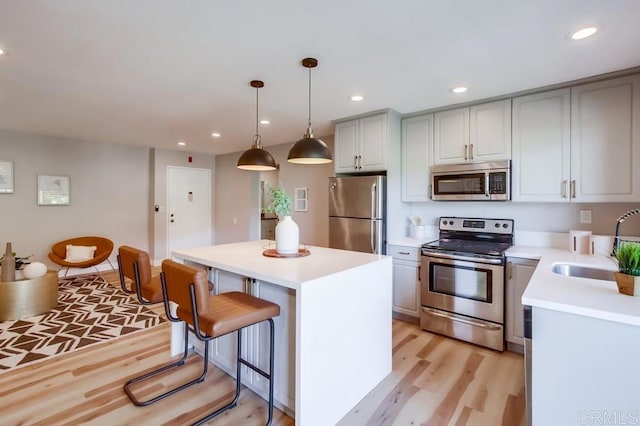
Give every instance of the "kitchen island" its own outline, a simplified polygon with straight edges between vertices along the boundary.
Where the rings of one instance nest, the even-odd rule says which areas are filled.
[[[640,408],[637,387],[640,377],[636,364],[640,356],[640,298],[620,294],[614,281],[560,275],[551,270],[556,263],[568,263],[597,269],[616,270],[616,264],[612,257],[601,255],[582,255],[563,250],[535,247],[513,246],[506,254],[512,257],[535,258],[540,260],[522,297],[522,304],[532,306],[532,425],[581,424],[637,424],[640,419]]]
[[[392,258],[387,256],[309,246],[309,256],[292,258],[278,258],[263,256],[263,250],[273,248],[273,242],[262,240],[173,251],[172,255],[175,260],[208,268],[217,293],[241,290],[279,304],[282,314],[275,319],[276,341],[274,384],[276,405],[295,417],[296,425],[327,425],[336,423],[386,376],[391,372],[392,364],[391,298],[392,294]],[[245,354],[268,371],[268,326],[261,324],[252,327],[246,335]],[[213,344],[211,361],[234,377],[235,339],[233,335],[217,338]],[[266,395],[266,381],[258,374],[243,374],[243,383],[259,394]],[[182,327],[174,327],[174,347],[181,347],[175,340]]]

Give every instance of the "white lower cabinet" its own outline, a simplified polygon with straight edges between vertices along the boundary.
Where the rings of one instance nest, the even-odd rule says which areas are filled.
[[[280,305],[280,315],[274,319],[275,334],[274,397],[277,406],[289,407],[291,413],[295,407],[295,291],[268,283],[255,280],[248,280],[243,276],[220,270],[213,270],[210,278],[214,282],[216,294],[232,291],[242,291]],[[267,372],[269,371],[269,350],[270,334],[268,321],[247,328],[243,332],[243,357]],[[237,336],[235,332],[215,339],[211,344],[210,360],[235,378],[235,367],[237,348]],[[268,399],[268,381],[259,374],[243,366],[242,370],[243,384]]]
[[[393,258],[393,311],[415,317],[419,317],[420,300],[420,247],[412,247],[389,245],[388,252]]]
[[[507,342],[515,343],[520,345],[524,345],[524,330],[522,296],[538,263],[538,260],[509,257],[507,260],[507,277],[506,292],[506,338]]]

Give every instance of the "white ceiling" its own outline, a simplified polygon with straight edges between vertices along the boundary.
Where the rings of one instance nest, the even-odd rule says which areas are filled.
[[[0,0],[0,47],[9,54],[0,57],[0,128],[83,140],[138,145],[220,154],[248,149],[255,132],[255,90],[248,85],[253,78],[266,82],[260,92],[260,115],[272,123],[259,129],[265,146],[296,141],[306,130],[308,99],[308,72],[299,62],[308,55],[319,59],[319,66],[312,71],[312,121],[316,136],[333,134],[331,120],[388,107],[406,113],[535,88],[640,65],[640,0],[315,0]],[[601,29],[594,37],[578,42],[567,40],[567,33],[587,25],[596,25]],[[467,93],[455,96],[449,89],[459,84],[470,86]],[[357,105],[347,98],[356,92],[366,99]],[[215,130],[223,134],[218,140],[209,135]],[[185,148],[176,147],[178,139],[188,142]]]

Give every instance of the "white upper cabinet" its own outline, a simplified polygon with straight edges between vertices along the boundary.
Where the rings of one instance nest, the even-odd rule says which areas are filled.
[[[498,101],[435,113],[434,118],[434,164],[460,163],[467,162],[511,159],[511,99]]]
[[[428,201],[430,197],[429,187],[430,183],[431,149],[433,137],[433,114],[426,115],[403,119],[402,122],[402,164],[401,168],[402,172],[401,184],[402,192],[402,201],[409,202],[424,201]]]
[[[503,100],[484,104],[476,105],[470,107],[470,132],[469,161],[486,161],[511,159],[511,149],[512,145],[511,136],[511,99]]]
[[[434,144],[433,148],[434,156],[434,164],[459,163],[468,161],[469,127],[469,107],[435,113],[434,116]]]
[[[513,132],[512,201],[553,202],[640,202],[640,174],[634,166],[640,162],[640,76],[636,75],[597,82],[513,99]]]
[[[571,115],[571,180],[570,191],[573,200],[581,202],[640,202],[640,174],[638,164],[640,164],[640,75],[625,77],[577,86],[571,89],[572,102]]]
[[[513,134],[512,157],[512,201],[549,202],[565,202],[569,200],[570,160],[570,88],[534,94],[513,99]]]
[[[347,173],[377,171],[383,171],[387,169],[387,155],[389,139],[389,132],[388,113],[384,113],[362,118],[336,123],[335,128],[335,173]]]

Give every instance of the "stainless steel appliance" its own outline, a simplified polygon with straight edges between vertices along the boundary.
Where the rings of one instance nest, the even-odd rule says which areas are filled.
[[[505,250],[513,244],[513,220],[452,217],[441,217],[439,224],[439,239],[422,245],[421,255],[421,303],[420,322],[423,329],[463,340],[500,351],[504,351],[504,314]]]
[[[355,176],[329,177],[329,247],[333,248],[380,254],[384,254],[385,250],[386,228],[385,220],[386,214],[386,176],[374,175],[376,176]]]
[[[451,201],[477,200],[488,201],[501,201],[510,200],[511,196],[510,177],[510,160],[503,161],[437,165],[431,167],[431,176],[433,192],[432,200]]]

